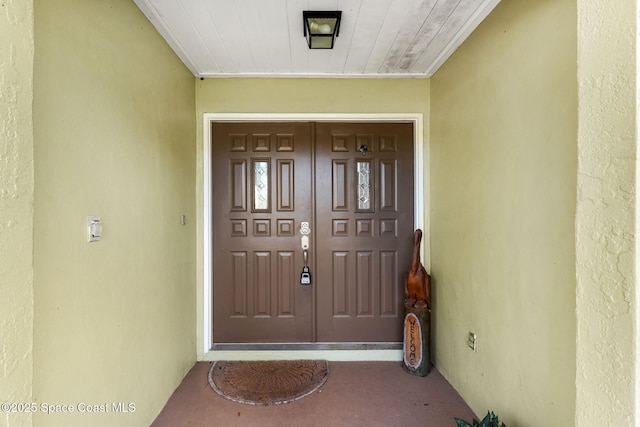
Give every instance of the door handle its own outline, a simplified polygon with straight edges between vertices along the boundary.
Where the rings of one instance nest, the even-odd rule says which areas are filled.
[[[308,260],[309,240],[310,228],[308,222],[302,222],[300,231],[302,235],[301,240],[301,245],[303,252],[303,267],[300,280],[300,284],[305,285],[311,285],[311,277],[310,270],[308,266]]]

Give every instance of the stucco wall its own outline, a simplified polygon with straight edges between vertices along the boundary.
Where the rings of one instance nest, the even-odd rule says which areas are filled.
[[[511,0],[502,2],[432,79],[431,115],[431,254],[434,283],[434,350],[435,364],[480,417],[493,409],[509,426],[532,427],[544,425],[569,426],[574,424],[575,396],[575,231],[577,99],[576,76],[576,0],[533,1]],[[466,340],[469,330],[477,335],[477,352],[467,349]]]
[[[203,143],[202,118],[204,113],[347,113],[422,113],[425,121],[424,130],[424,141],[428,135],[429,99],[429,80],[424,79],[239,79],[212,79],[198,80],[196,84],[196,109],[198,124],[197,148],[198,158],[197,194],[198,198],[198,266],[204,266],[203,247],[203,183]],[[204,281],[202,268],[198,268],[198,301],[199,318],[203,318],[202,307]],[[202,342],[204,333],[200,322],[198,328],[198,343]],[[198,344],[199,356],[202,356],[202,345]]]
[[[637,326],[636,228],[637,86],[637,2],[630,0],[607,2],[592,0],[578,0],[578,85],[579,89],[578,128],[578,188],[576,226],[577,274],[577,331],[576,426],[638,426],[635,390],[637,381]]]
[[[46,415],[40,410],[33,419],[37,425],[86,426],[149,425],[195,360],[195,114],[194,79],[132,1],[36,0],[35,7],[34,135],[35,139],[35,261],[34,398],[40,404],[73,406],[75,413]],[[86,225],[87,215],[101,216],[104,236],[100,242],[88,243]],[[112,404],[124,403],[128,412],[116,412]],[[105,413],[81,413],[87,406]],[[181,215],[186,215],[186,225],[181,224]]]
[[[30,402],[32,394],[33,294],[33,196],[34,190],[32,112],[33,89],[32,85],[34,45],[33,22],[33,1],[26,0],[17,2],[1,2],[0,7],[0,402]],[[31,414],[4,411],[0,411],[0,426],[26,426],[31,424]]]

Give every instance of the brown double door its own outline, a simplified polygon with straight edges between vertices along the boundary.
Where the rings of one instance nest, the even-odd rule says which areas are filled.
[[[400,342],[402,338],[404,276],[410,267],[414,218],[413,193],[413,127],[411,123],[326,123],[286,122],[252,123],[217,122],[212,125],[213,299],[213,343]],[[300,284],[304,261],[302,239],[305,232],[308,239],[308,265],[311,277],[311,285]],[[305,222],[309,230],[300,230]]]

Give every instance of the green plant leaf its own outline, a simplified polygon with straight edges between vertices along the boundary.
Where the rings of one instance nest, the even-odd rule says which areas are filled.
[[[458,427],[474,427],[467,421],[462,419],[456,418],[454,418],[455,422],[457,423]]]
[[[485,426],[489,427],[490,425],[491,417],[490,412],[487,412],[487,415],[483,418],[481,422],[483,426]]]
[[[482,421],[476,424],[474,419],[474,423],[472,427],[478,426],[481,427],[506,427],[504,424],[499,422],[499,417],[492,411],[488,411],[486,416],[482,419]]]

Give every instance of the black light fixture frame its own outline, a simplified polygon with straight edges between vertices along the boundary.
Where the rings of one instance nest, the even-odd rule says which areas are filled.
[[[305,38],[306,38],[309,49],[332,49],[334,45],[336,36],[338,38],[342,11],[303,11],[303,29]],[[335,19],[336,21],[333,32],[328,34],[311,33],[309,26],[309,19],[313,19],[316,18]],[[312,47],[312,38],[331,38],[331,44],[327,47]]]

